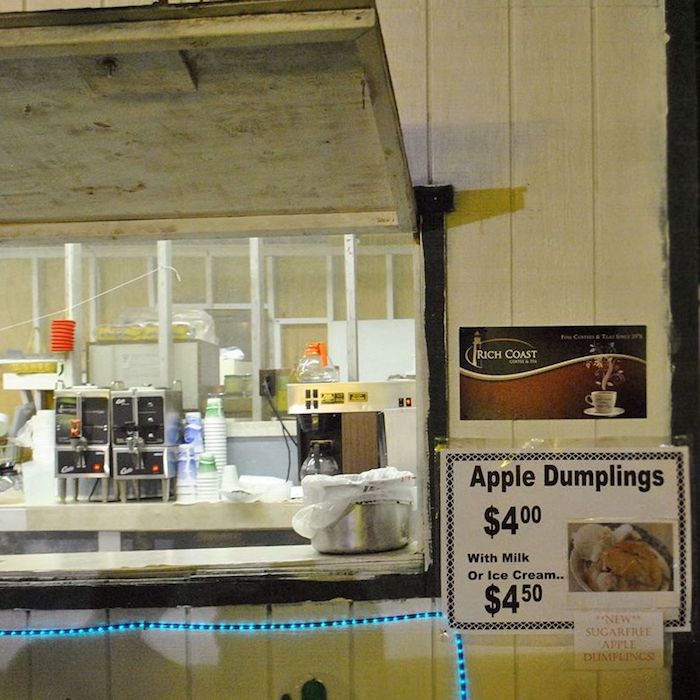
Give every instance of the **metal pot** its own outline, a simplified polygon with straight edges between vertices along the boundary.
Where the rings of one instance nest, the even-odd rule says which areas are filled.
[[[379,500],[351,504],[341,518],[331,525],[316,532],[311,540],[312,546],[321,553],[366,553],[388,551],[398,549],[408,544],[410,535],[410,517],[412,509],[411,503],[393,500]]]

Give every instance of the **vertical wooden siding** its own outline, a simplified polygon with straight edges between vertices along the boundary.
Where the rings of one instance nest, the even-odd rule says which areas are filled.
[[[629,439],[668,436],[670,425],[669,313],[668,306],[665,204],[665,47],[663,3],[650,1],[528,0],[429,0],[428,58],[430,163],[434,181],[454,184],[461,209],[451,216],[448,237],[448,367],[450,388],[458,387],[458,327],[488,325],[642,324],[647,326],[649,418],[645,420],[603,423],[591,421],[459,421],[458,391],[450,391],[450,436],[468,439],[475,445],[496,439],[518,448],[533,439],[588,440],[592,445],[609,438]],[[469,636],[465,641],[473,698],[556,698],[670,697],[670,667],[654,672],[586,672],[573,669],[573,638],[569,635],[500,637]],[[511,192],[511,210],[474,206],[484,201],[484,192]]]
[[[669,431],[670,401],[665,202],[665,82],[663,1],[653,0],[379,0],[379,9],[414,182],[452,183],[458,192],[459,211],[452,216],[448,242],[448,343],[455,350],[459,325],[644,324],[648,327],[649,419],[596,425],[591,422],[459,422],[456,392],[451,392],[450,435],[480,442],[496,438],[518,445],[531,438],[664,437]],[[298,698],[299,683],[309,674],[327,677],[332,698],[454,698],[454,649],[440,633],[439,623],[416,622],[407,627],[248,638],[200,633],[144,633],[90,640],[0,640],[0,679],[4,698],[70,697],[75,698],[234,697],[277,700],[284,691]],[[472,698],[541,698],[670,698],[669,667],[659,671],[599,673],[573,671],[572,637],[565,635],[524,637],[476,636],[465,637]],[[139,617],[191,620],[256,620],[364,614],[368,610],[426,608],[430,601],[192,610],[65,613],[5,612],[0,627],[50,626]],[[146,4],[151,0],[4,0],[1,11]],[[515,201],[519,190],[523,204],[506,211],[480,206],[484,201]],[[457,386],[457,362],[448,359],[450,386]],[[88,665],[77,662],[77,653],[89,658]]]

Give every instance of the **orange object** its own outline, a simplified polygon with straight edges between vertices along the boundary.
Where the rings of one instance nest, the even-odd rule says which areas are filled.
[[[306,357],[307,356],[319,355],[321,358],[322,366],[324,367],[328,366],[328,361],[327,346],[325,342],[318,342],[316,343],[308,343],[304,353]]]
[[[50,350],[53,352],[72,352],[74,349],[75,331],[76,323],[74,320],[66,319],[60,319],[51,321],[50,336]]]

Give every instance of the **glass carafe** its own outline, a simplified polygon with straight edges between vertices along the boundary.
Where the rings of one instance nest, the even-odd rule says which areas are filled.
[[[310,475],[322,474],[331,476],[340,473],[339,467],[333,455],[333,446],[334,444],[332,440],[310,440],[310,452],[304,461],[301,468],[301,478]]]

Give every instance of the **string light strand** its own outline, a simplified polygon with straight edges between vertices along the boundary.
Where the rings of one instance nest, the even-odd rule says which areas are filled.
[[[183,623],[148,621],[144,620],[120,623],[68,628],[48,628],[0,629],[0,637],[41,638],[72,637],[148,631],[207,632],[231,633],[288,632],[307,631],[325,629],[363,627],[431,619],[442,619],[443,615],[437,610],[399,615],[341,619],[302,621],[283,623]],[[460,634],[454,634],[457,665],[457,684],[458,700],[469,700],[469,693],[463,642]]]

